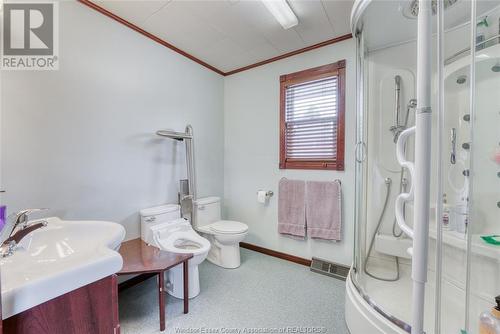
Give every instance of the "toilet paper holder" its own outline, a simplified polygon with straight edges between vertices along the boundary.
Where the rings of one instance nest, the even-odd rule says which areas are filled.
[[[269,198],[273,196],[274,194],[274,192],[270,190],[267,190],[265,194],[267,198]],[[263,191],[261,190],[259,190],[255,193],[258,194],[259,191]]]

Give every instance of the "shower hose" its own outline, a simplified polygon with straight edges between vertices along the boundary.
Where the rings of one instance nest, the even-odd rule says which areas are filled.
[[[370,256],[374,245],[375,239],[380,230],[387,207],[389,198],[391,191],[392,180],[389,178],[385,179],[386,190],[386,194],[383,207],[380,214],[375,230],[370,241],[368,250],[363,267],[365,274],[375,279],[390,282],[398,281],[400,277],[400,273],[399,258],[394,255],[396,267],[396,276],[392,278],[387,278],[381,277],[369,272],[367,268]],[[406,182],[404,176],[404,171],[402,168],[400,175],[400,192],[406,190]],[[397,223],[395,218],[392,227],[392,235],[397,238],[401,237],[403,233],[402,231],[396,233],[396,225]],[[405,213],[405,208],[403,205],[403,216]]]

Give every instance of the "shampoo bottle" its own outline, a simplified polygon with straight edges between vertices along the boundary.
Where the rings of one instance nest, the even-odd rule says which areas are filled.
[[[489,26],[487,19],[487,16],[483,18],[477,23],[476,34],[476,50],[480,50],[485,48],[485,42],[484,44],[486,32]]]
[[[444,230],[449,230],[450,228],[450,210],[448,205],[447,202],[446,194],[443,194],[443,202],[442,221],[442,226]]]
[[[479,334],[500,334],[500,295],[495,298],[497,306],[493,308],[489,311],[484,312],[480,315]]]

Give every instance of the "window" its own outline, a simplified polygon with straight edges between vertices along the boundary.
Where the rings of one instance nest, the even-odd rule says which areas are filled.
[[[280,169],[309,169],[344,170],[344,143],[345,101],[345,59],[335,63],[281,76],[280,81]]]

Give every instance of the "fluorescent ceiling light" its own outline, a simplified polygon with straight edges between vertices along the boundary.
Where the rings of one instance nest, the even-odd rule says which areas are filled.
[[[297,25],[299,20],[290,7],[286,0],[261,0],[262,2],[270,12],[282,26],[284,29],[288,29]]]

